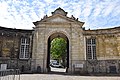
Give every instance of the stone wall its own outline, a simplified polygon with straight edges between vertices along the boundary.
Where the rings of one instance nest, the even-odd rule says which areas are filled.
[[[119,48],[120,42],[120,35],[119,37],[120,33],[120,30],[119,32],[120,28],[114,28],[112,29],[107,29],[103,30],[105,29],[101,30],[89,30],[84,32],[84,34],[87,38],[88,36],[91,37],[95,37],[96,39],[96,50],[97,52],[96,51],[97,59],[100,60],[106,60],[115,59],[119,59],[120,57],[120,46]]]
[[[31,61],[30,59],[31,59],[32,49],[32,30],[24,30],[16,29],[8,28],[0,27],[0,64],[7,64],[7,68],[9,69],[13,69],[17,68],[21,70],[22,70],[22,66],[24,66],[24,72],[30,71]],[[30,37],[30,45],[29,49],[30,49],[29,51],[30,57],[29,59],[25,60],[21,59],[19,59],[20,47],[21,41],[21,37],[22,37],[25,36]]]
[[[95,65],[89,64],[92,63],[92,61],[87,61],[89,62],[85,65],[89,66],[87,68],[88,72],[90,72],[94,71],[92,72],[103,73],[101,72],[105,73],[109,73],[111,72],[111,68],[112,70],[115,66],[116,68],[116,73],[119,73],[120,67],[119,63],[120,59],[120,39],[119,41],[120,35],[119,37],[120,33],[120,28],[119,27],[115,28],[108,29],[98,30],[88,30],[84,31],[84,34],[86,38],[88,37],[92,37],[96,38],[96,54],[97,60],[93,61],[94,64],[95,61]],[[111,66],[113,67],[112,69]]]

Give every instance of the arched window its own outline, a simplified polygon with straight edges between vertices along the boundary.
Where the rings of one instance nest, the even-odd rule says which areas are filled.
[[[96,39],[94,38],[88,38],[90,39],[86,39],[86,58],[89,59],[96,59]]]
[[[19,58],[22,59],[28,59],[29,57],[29,46],[30,42],[29,38],[22,37],[21,39],[20,52]]]

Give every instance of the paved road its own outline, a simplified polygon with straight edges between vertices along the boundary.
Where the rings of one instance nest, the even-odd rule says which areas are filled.
[[[20,80],[120,80],[120,77],[117,77],[113,76],[115,77],[111,76],[113,77],[108,76],[110,77],[106,76],[79,76],[67,75],[53,74],[22,74],[20,78]]]

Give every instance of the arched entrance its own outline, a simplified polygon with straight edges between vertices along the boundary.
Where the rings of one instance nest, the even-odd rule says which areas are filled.
[[[48,72],[52,71],[51,70],[50,65],[50,58],[51,60],[50,55],[50,49],[52,40],[56,38],[62,38],[67,42],[66,51],[66,67],[65,65],[66,72],[65,70],[66,74],[68,72],[69,64],[69,41],[66,35],[62,33],[55,33],[51,35],[50,35],[48,39],[47,49],[48,47],[47,52],[47,66],[46,64]]]

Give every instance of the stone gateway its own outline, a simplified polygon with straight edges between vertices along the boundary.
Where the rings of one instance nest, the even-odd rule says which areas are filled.
[[[37,72],[39,69],[41,73],[46,73],[50,71],[50,66],[49,68],[50,60],[50,42],[55,38],[59,37],[64,38],[67,42],[67,64],[66,69],[67,67],[67,73],[74,73],[75,71],[82,74],[89,73],[113,73],[120,74],[120,27],[111,28],[107,29],[87,30],[86,30],[82,27],[84,24],[84,22],[78,21],[78,19],[73,16],[69,17],[67,16],[67,12],[60,8],[57,8],[54,12],[53,11],[51,16],[49,16],[45,15],[40,21],[33,22],[34,26],[36,27],[32,30],[27,30],[15,29],[0,27],[0,64],[7,64],[7,68],[19,68],[23,73],[32,72]]]

